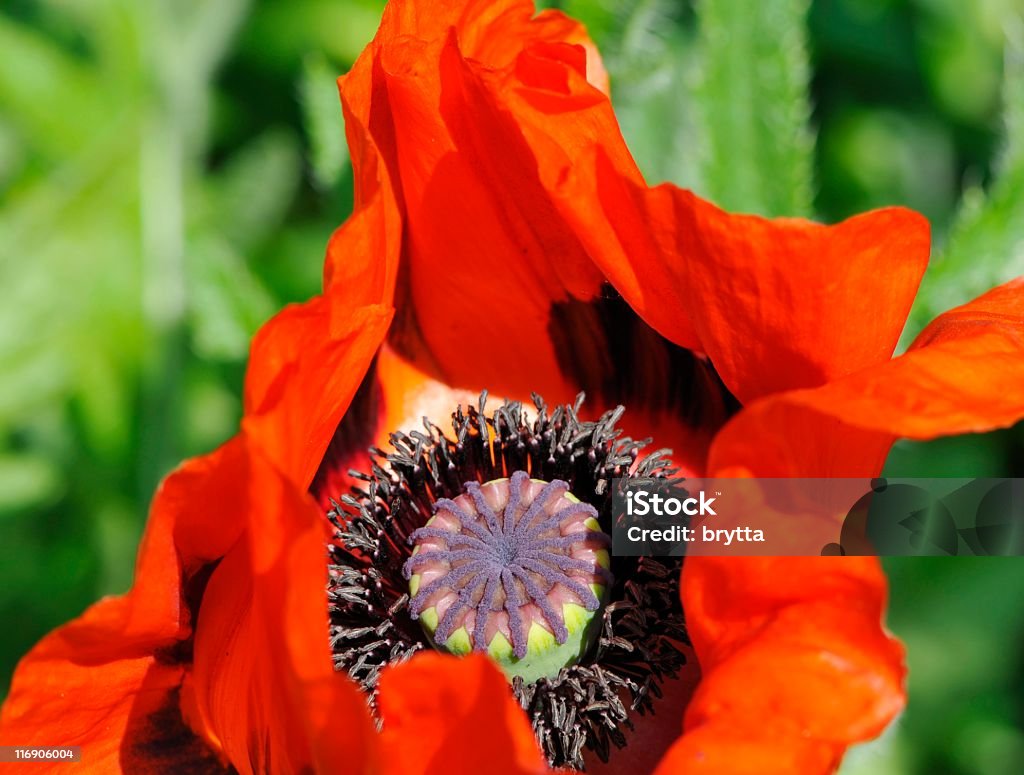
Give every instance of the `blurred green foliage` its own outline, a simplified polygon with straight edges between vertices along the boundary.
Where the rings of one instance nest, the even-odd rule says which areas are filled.
[[[0,646],[3,685],[16,657],[52,626],[75,615],[98,596],[126,589],[149,498],[161,476],[185,457],[210,450],[233,433],[239,418],[240,389],[249,339],[258,326],[286,302],[306,298],[318,290],[325,239],[351,209],[351,180],[344,180],[347,158],[335,79],[374,32],[382,4],[315,2],[56,0],[6,3],[0,14],[0,282],[6,302],[0,309],[0,616],[13,623]]]
[[[0,646],[0,695],[16,659],[40,636],[104,594],[126,590],[149,499],[158,480],[182,458],[212,449],[236,428],[246,351],[251,333],[281,305],[317,292],[326,238],[351,209],[351,180],[335,82],[374,33],[383,3],[373,0],[7,0],[0,11],[0,325],[0,613],[7,625]],[[624,134],[650,181],[673,180],[736,210],[837,219],[870,207],[902,203],[925,213],[933,223],[937,251],[906,333],[910,338],[934,315],[1024,270],[1024,28],[1019,0],[698,0],[565,0],[556,4],[586,22],[604,53]],[[848,773],[1017,773],[1024,762],[1023,564],[1014,561],[902,560],[887,565],[893,582],[891,626],[910,646],[911,706],[886,737],[851,756]],[[887,470],[902,475],[1023,475],[1024,434],[1019,428],[981,436],[896,446]]]

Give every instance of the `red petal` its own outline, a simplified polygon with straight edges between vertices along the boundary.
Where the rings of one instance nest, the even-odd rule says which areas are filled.
[[[519,87],[539,92],[567,89],[585,102],[603,102],[610,116],[607,98],[585,80],[587,74],[603,86],[604,72],[580,25],[555,12],[535,16],[531,2],[435,3],[428,12],[412,3],[388,7],[376,39],[341,83],[343,101],[360,138],[359,156],[368,148],[383,155],[383,161],[357,165],[357,197],[377,186],[376,167],[385,166],[395,184],[406,236],[398,284],[401,314],[390,337],[396,348],[447,383],[463,387],[479,385],[523,398],[538,389],[550,400],[567,400],[572,394],[548,337],[551,303],[571,297],[591,298],[602,280],[581,249],[577,237],[559,218],[547,191],[549,159],[536,158],[505,103]]]
[[[873,558],[693,558],[684,565],[682,594],[688,629],[702,669],[702,679],[687,710],[684,739],[669,756],[669,761],[694,763],[694,772],[750,773],[768,749],[775,752],[776,761],[802,763],[795,771],[809,774],[830,772],[847,746],[878,734],[904,704],[902,648],[884,633],[881,624],[886,589],[885,578]]]
[[[244,540],[235,546],[219,564],[206,589],[196,630],[194,684],[199,724],[241,772],[298,771],[310,766],[327,772],[343,763],[354,773],[368,766],[373,731],[363,697],[350,681],[333,670],[327,636],[325,530],[321,512],[308,497],[280,476],[273,466],[254,453],[248,498],[237,504],[249,521]]]
[[[661,334],[681,345],[706,351],[727,386],[744,403],[773,392],[819,385],[891,357],[927,262],[929,247],[928,222],[913,212],[896,208],[867,213],[831,227],[795,219],[770,219],[727,213],[690,193],[667,184],[650,190],[636,183],[622,163],[600,151],[575,167],[561,194],[562,210],[589,236],[584,245],[629,303]],[[582,192],[596,190],[602,207],[595,213]]]
[[[324,283],[325,291],[336,298],[345,309],[374,305],[393,306],[398,271],[401,234],[401,219],[390,180],[379,161],[377,151],[355,118],[346,119],[353,167],[364,182],[364,189],[358,192],[353,214],[333,234],[327,248]]]
[[[1024,335],[1024,277],[1019,277],[993,289],[968,303],[948,311],[937,318],[918,336],[910,349],[915,349],[946,340],[955,341],[962,337],[992,329],[1018,342]]]
[[[918,214],[902,209],[880,210],[855,217],[831,227],[798,220],[771,220],[727,213],[684,192],[677,193],[677,213],[683,224],[677,246],[689,248],[686,297],[700,340],[725,383],[742,402],[790,388],[816,386],[891,357],[929,258],[929,233],[927,222]],[[679,210],[688,209],[693,219],[686,225]],[[646,277],[648,284],[662,278]]]
[[[905,355],[813,390],[800,390],[774,396],[749,406],[725,427],[712,447],[711,464],[712,470],[743,469],[761,475],[876,475],[893,440],[898,437],[926,439],[944,435],[983,431],[1012,424],[1024,416],[1024,280],[1016,280],[934,320]]]
[[[18,666],[12,691],[3,709],[1,745],[34,746],[70,745],[82,747],[82,764],[91,771],[146,773],[188,768],[195,772],[218,771],[216,756],[183,725],[177,705],[183,667],[162,665],[151,657],[115,659],[101,664],[77,663],[65,655],[44,656],[36,649]],[[51,762],[34,763],[33,772],[67,771],[67,765]],[[81,618],[82,625],[109,612],[110,605],[99,604]]]
[[[512,696],[506,678],[486,656],[474,655],[460,659],[427,652],[417,656],[407,664],[386,669],[380,681],[380,709],[383,720],[382,745],[386,771],[411,775],[442,772],[461,773],[487,773],[491,775],[522,775],[548,772],[535,740],[529,721]]]
[[[254,339],[246,381],[244,430],[290,479],[305,488],[311,482],[345,410],[349,405],[386,333],[393,312],[389,308],[375,305],[353,309],[345,305],[344,298],[332,294],[315,298],[307,303],[286,308],[261,329]]]
[[[739,728],[727,718],[723,718],[694,727],[678,740],[661,761],[653,775],[795,775],[821,775],[834,772],[839,764],[839,757],[833,746],[817,742],[794,739],[782,740],[772,731],[761,727]]]

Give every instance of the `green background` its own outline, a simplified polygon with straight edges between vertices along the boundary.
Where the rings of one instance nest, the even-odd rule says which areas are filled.
[[[326,238],[350,211],[352,185],[334,82],[374,33],[382,5],[372,0],[6,0],[0,13],[0,429],[0,696],[16,660],[34,641],[102,595],[126,590],[149,499],[159,478],[184,457],[209,450],[235,431],[248,337],[281,305],[317,292]],[[1024,28],[1019,0],[883,0],[636,2],[567,0],[559,5],[589,24],[613,77],[613,96],[629,144],[652,183],[668,178],[736,210],[837,219],[869,207],[904,203],[931,218],[937,248],[907,331],[908,338],[934,315],[1024,271]],[[892,585],[891,627],[910,647],[910,708],[880,741],[853,752],[844,772],[1002,774],[1024,772],[1024,563],[1011,559],[925,559],[888,561]],[[1024,430],[1019,427],[992,434],[896,447],[887,470],[897,475],[1024,475]]]

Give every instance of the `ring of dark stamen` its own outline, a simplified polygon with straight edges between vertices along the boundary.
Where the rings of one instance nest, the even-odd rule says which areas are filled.
[[[536,415],[528,422],[521,403],[507,401],[489,416],[485,414],[486,392],[476,407],[454,412],[451,438],[425,419],[423,431],[391,434],[392,453],[371,449],[370,473],[350,472],[361,484],[335,502],[328,516],[336,528],[335,540],[329,547],[330,642],[337,670],[345,671],[365,689],[373,708],[379,674],[385,665],[403,662],[430,645],[414,616],[402,568],[411,556],[408,538],[426,524],[437,504],[462,495],[466,481],[482,483],[524,471],[536,479],[565,481],[573,494],[596,509],[602,532],[611,534],[611,479],[621,477],[672,477],[675,473],[662,449],[639,458],[648,441],[632,441],[615,428],[623,408],[607,413],[594,423],[578,419],[582,394],[574,406],[559,406],[552,411],[535,395]],[[653,711],[664,679],[675,676],[686,660],[679,647],[688,643],[678,589],[681,559],[612,557],[613,586],[601,618],[601,634],[591,653],[554,677],[527,684],[517,677],[510,688],[530,718],[538,741],[552,766],[584,767],[584,748],[607,762],[612,749],[626,745],[623,728],[633,728],[633,715]],[[507,569],[498,578],[507,589],[517,590]],[[510,596],[510,611],[522,602]]]

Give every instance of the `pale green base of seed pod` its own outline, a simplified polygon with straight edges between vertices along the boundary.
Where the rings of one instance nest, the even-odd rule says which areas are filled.
[[[562,668],[578,663],[590,649],[600,634],[600,624],[606,599],[606,588],[599,584],[590,584],[591,588],[600,602],[598,609],[592,612],[577,604],[565,603],[562,607],[563,618],[568,634],[567,642],[558,644],[553,634],[536,622],[532,623],[527,638],[527,654],[522,658],[515,658],[510,641],[501,632],[495,635],[485,652],[494,660],[510,680],[517,676],[530,683],[544,677],[554,678]],[[459,656],[467,655],[473,651],[470,634],[465,627],[460,627],[441,645],[432,638],[440,621],[435,608],[427,608],[420,615],[419,620],[426,636],[437,650]],[[606,549],[595,552],[598,563],[607,569],[610,565],[610,558]],[[410,591],[415,594],[420,582],[417,574],[410,581]],[[588,519],[586,525],[592,529],[599,529],[595,520]]]

